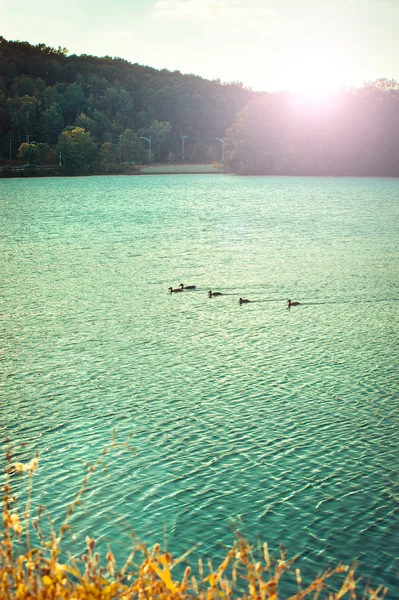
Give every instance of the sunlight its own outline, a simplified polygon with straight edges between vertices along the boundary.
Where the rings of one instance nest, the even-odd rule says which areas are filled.
[[[314,43],[314,44],[292,53],[296,59],[293,62],[291,54],[289,67],[285,69],[284,80],[284,88],[289,90],[304,102],[317,105],[321,105],[328,101],[330,97],[342,87],[345,71],[344,62],[335,50],[321,47],[320,44]]]
[[[290,81],[288,88],[296,95],[303,100],[314,103],[319,103],[325,101],[333,93],[337,91],[340,86],[340,71],[339,67],[326,60],[323,55],[305,58],[297,62],[296,69],[291,74]]]

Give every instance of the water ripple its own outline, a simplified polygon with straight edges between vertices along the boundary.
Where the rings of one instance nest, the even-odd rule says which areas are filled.
[[[73,516],[69,549],[74,555],[83,550],[85,534],[98,537],[100,547],[112,541],[115,554],[122,557],[131,542],[132,530],[149,543],[165,539],[176,554],[201,541],[201,555],[216,554],[232,540],[237,523],[252,539],[265,538],[275,551],[282,541],[292,555],[301,553],[304,577],[313,575],[330,563],[360,561],[360,572],[391,588],[391,599],[398,588],[397,535],[399,512],[398,452],[397,319],[398,315],[397,180],[308,178],[156,177],[146,178],[85,178],[3,182],[0,219],[4,235],[1,244],[4,307],[0,311],[0,376],[2,440],[7,436],[19,445],[18,458],[26,461],[37,448],[41,454],[35,503],[45,502],[58,523],[77,492],[87,463],[94,463],[116,426],[121,440],[133,432],[132,451],[120,450],[90,482],[82,509]],[[198,285],[196,291],[169,295],[168,287],[184,281]],[[222,291],[224,296],[208,299],[208,289]],[[288,296],[303,304],[286,310]],[[237,304],[241,295],[254,301],[244,307]],[[15,480],[18,493],[22,495],[22,482]]]

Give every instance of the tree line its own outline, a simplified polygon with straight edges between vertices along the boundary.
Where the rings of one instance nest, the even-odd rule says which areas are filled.
[[[361,88],[340,91],[324,101],[310,103],[287,92],[259,95],[249,100],[245,108],[239,112],[233,125],[227,133],[225,141],[225,168],[235,173],[259,175],[277,174],[288,175],[381,176],[399,176],[399,84],[394,80],[381,79],[364,84]]]
[[[399,176],[399,85],[395,80],[382,79],[367,83],[362,88],[342,90],[325,102],[310,104],[287,92],[255,93],[238,82],[226,83],[135,64],[120,58],[69,55],[65,48],[54,49],[43,44],[33,45],[0,37],[0,164],[53,165],[59,173],[124,172],[133,164],[151,162],[220,162],[224,154],[224,171],[252,175],[356,175]]]
[[[216,138],[222,138],[233,122],[236,114],[254,94],[239,82],[225,83],[206,80],[200,77],[133,64],[119,58],[69,55],[65,48],[54,49],[43,44],[32,45],[27,42],[9,41],[0,36],[0,157],[3,165],[20,159],[28,164],[58,164],[66,174],[87,171],[118,171],[123,165],[145,162],[211,162],[221,159],[221,147]]]

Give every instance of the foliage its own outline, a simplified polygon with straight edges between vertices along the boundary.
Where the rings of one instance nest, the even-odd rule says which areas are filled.
[[[359,89],[343,91],[335,95],[328,104],[310,105],[288,93],[262,94],[251,100],[245,108],[239,112],[225,139],[225,165],[228,170],[244,174],[325,175],[352,175],[399,176],[399,84],[392,80],[378,80]]]
[[[48,144],[44,143],[22,143],[18,149],[17,158],[21,159],[26,163],[32,165],[32,164],[39,165],[46,165],[51,164],[55,162],[55,153]]]
[[[101,145],[100,149],[101,163],[106,172],[120,164],[121,160],[119,152],[117,152],[116,146],[110,142],[105,142]]]
[[[60,162],[69,173],[74,173],[82,171],[88,171],[98,157],[97,147],[92,140],[89,132],[80,127],[68,127],[60,134],[57,146],[57,150],[60,156]]]
[[[147,127],[146,133],[151,136],[152,146],[154,151],[155,161],[161,162],[162,154],[162,148],[166,141],[167,136],[171,131],[171,124],[167,121],[158,121],[154,119],[148,128]]]
[[[90,468],[74,501],[67,509],[65,520],[57,533],[54,529],[52,522],[44,507],[40,506],[36,518],[31,515],[33,476],[38,467],[38,457],[33,458],[29,463],[14,462],[9,451],[7,473],[3,491],[3,530],[0,534],[0,597],[4,600],[126,600],[151,598],[155,600],[187,600],[197,598],[203,600],[242,598],[248,600],[283,600],[279,590],[280,580],[290,569],[295,560],[287,560],[285,552],[281,551],[278,560],[271,560],[267,545],[263,545],[262,553],[239,535],[221,563],[215,569],[209,561],[207,574],[200,560],[196,575],[188,565],[180,577],[176,572],[177,565],[187,558],[188,552],[176,560],[157,543],[150,551],[144,544],[135,544],[122,568],[118,569],[112,550],[108,551],[103,562],[95,550],[96,540],[86,537],[86,550],[79,559],[71,557],[67,563],[60,562],[65,535],[71,528],[68,521],[79,504],[90,479],[108,451],[117,445],[114,439],[110,448],[104,449],[102,457]],[[295,569],[298,592],[291,596],[289,600],[302,600],[309,597],[336,600],[341,598],[356,599],[358,587],[353,568],[341,565],[326,571],[309,584],[303,585],[299,568]],[[17,499],[13,494],[11,478],[20,475],[28,475],[28,489],[27,502],[22,514],[18,509]],[[384,599],[387,589],[372,589],[368,586],[362,598],[372,600]],[[42,521],[45,517],[49,520],[51,531],[48,539],[44,536]],[[36,546],[32,541],[35,536]]]
[[[123,161],[129,164],[140,162],[144,162],[144,158],[145,152],[143,148],[138,135],[134,133],[131,129],[126,129],[122,136],[120,136],[119,147],[120,154]]]
[[[37,152],[36,144],[24,143],[19,147],[17,157],[22,160],[29,164],[32,164],[36,162]]]
[[[8,41],[0,36],[0,156],[3,160],[16,158],[16,150],[22,142],[48,143],[54,148],[63,129],[70,127],[79,127],[89,133],[98,150],[106,143],[116,145],[127,129],[139,136],[152,137],[152,158],[158,162],[166,162],[169,152],[181,157],[181,135],[187,135],[186,152],[187,158],[204,162],[216,146],[215,137],[222,137],[237,113],[254,93],[237,83],[223,84],[218,81],[208,81],[199,77],[141,66],[118,58],[68,55],[66,50],[50,48],[44,44],[33,46],[26,42]],[[142,139],[141,144],[144,159],[148,161],[148,144]],[[97,164],[97,169],[110,169],[109,164],[103,162]],[[140,159],[135,151],[135,162]]]
[[[328,104],[312,104],[295,98],[287,92],[255,93],[236,82],[224,84],[194,76],[132,64],[120,58],[67,55],[66,49],[6,40],[0,36],[0,159],[11,163],[22,143],[47,144],[57,152],[68,130],[83,129],[91,141],[79,159],[73,151],[62,160],[61,171],[67,173],[119,170],[133,162],[169,162],[171,156],[183,160],[183,137],[185,162],[207,163],[221,159],[220,139],[224,140],[224,170],[242,174],[347,175],[399,176],[399,84],[393,79],[378,79],[358,89],[344,90],[334,96]],[[148,143],[140,137],[151,139],[151,157]]]

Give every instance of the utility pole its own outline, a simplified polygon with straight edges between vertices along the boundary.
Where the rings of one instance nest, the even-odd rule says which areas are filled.
[[[119,146],[119,164],[121,165],[122,160],[121,159],[121,140],[123,136],[124,135],[118,135],[117,137],[119,141],[118,148]]]
[[[222,148],[222,163],[224,163],[224,143],[223,139],[216,137],[215,139],[221,142]]]
[[[151,136],[148,137],[150,138],[143,137],[145,136],[140,136],[140,139],[143,139],[147,141],[149,145],[149,162],[151,163],[152,154],[151,153]]]
[[[182,161],[183,163],[185,159],[184,150],[185,140],[190,136],[185,135],[181,135],[182,145]]]

